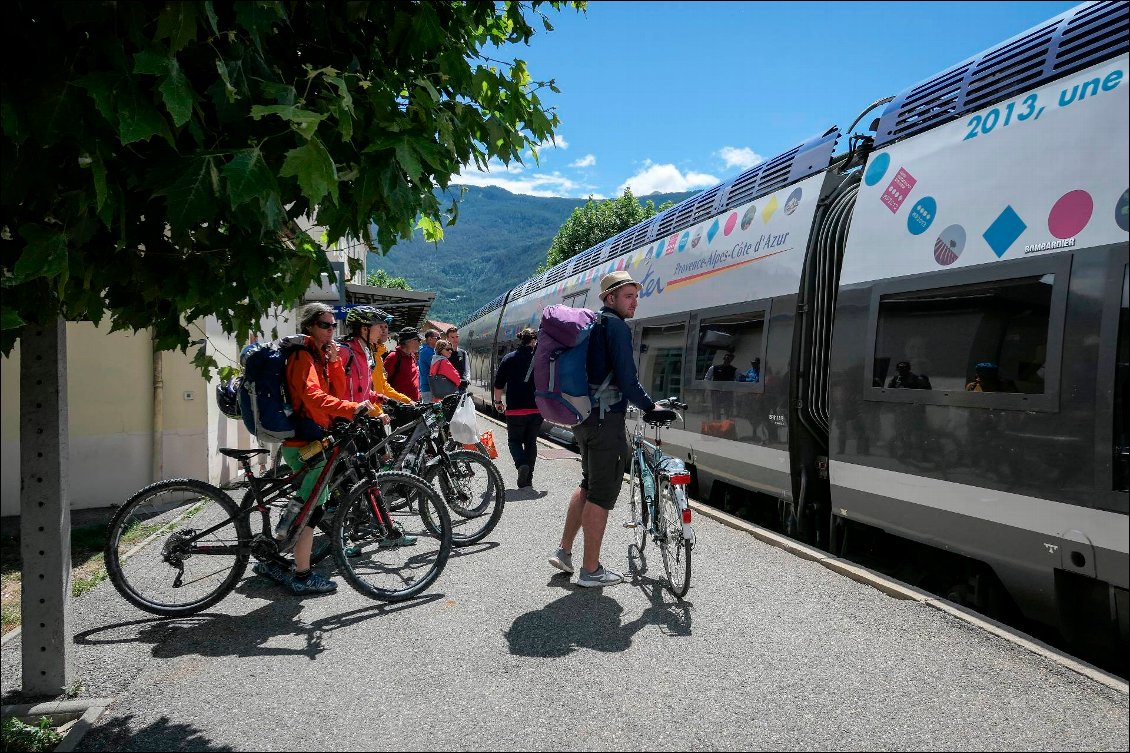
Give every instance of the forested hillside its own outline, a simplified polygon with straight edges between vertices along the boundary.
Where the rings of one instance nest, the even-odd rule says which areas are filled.
[[[445,228],[445,240],[436,246],[417,237],[410,242],[401,242],[385,256],[369,254],[369,270],[383,269],[391,275],[405,278],[414,289],[435,291],[437,295],[430,316],[457,324],[489,300],[527,279],[544,260],[553,237],[575,208],[584,204],[584,199],[550,198],[514,194],[497,187],[469,187],[461,202],[457,225]],[[655,194],[640,198],[640,202],[653,201],[657,207],[667,200],[679,202],[693,193]]]

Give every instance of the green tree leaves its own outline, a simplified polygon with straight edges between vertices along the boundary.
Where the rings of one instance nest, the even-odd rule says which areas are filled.
[[[590,199],[585,205],[574,210],[555,236],[548,251],[544,268],[548,269],[669,208],[672,204],[668,202],[656,209],[652,200],[642,204],[634,197],[629,187],[618,199],[596,202]]]
[[[329,270],[324,251],[300,228],[316,225],[326,228],[328,244],[347,237],[376,242],[381,251],[419,234],[438,240],[450,218],[434,195],[466,166],[520,160],[526,150],[552,136],[560,121],[537,97],[543,82],[521,60],[499,61],[504,45],[529,42],[540,7],[562,9],[565,2],[434,3],[427,0],[330,4],[301,0],[226,3],[93,3],[77,5],[14,0],[11,21],[21,34],[21,64],[1,70],[3,101],[0,179],[4,188],[0,219],[0,351],[9,352],[25,323],[45,323],[60,312],[69,318],[98,320],[108,311],[115,329],[152,328],[160,345],[187,348],[187,322],[213,315],[228,332],[257,331],[261,317],[273,307],[291,307],[320,272]]]

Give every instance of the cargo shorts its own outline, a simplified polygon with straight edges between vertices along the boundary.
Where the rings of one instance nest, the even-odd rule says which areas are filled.
[[[608,511],[614,508],[623,483],[628,454],[625,413],[606,413],[604,419],[599,418],[598,412],[594,411],[586,420],[573,428],[573,435],[580,449],[582,472],[580,487],[585,489],[588,501]]]

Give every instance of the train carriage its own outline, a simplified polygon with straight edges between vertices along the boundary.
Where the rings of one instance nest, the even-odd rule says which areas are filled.
[[[682,425],[665,435],[669,448],[689,458],[699,496],[840,554],[881,533],[907,543],[906,556],[926,563],[923,577],[950,597],[989,612],[1012,609],[1060,631],[1083,653],[1125,656],[1128,623],[1128,442],[1124,416],[1128,366],[1128,177],[1130,159],[1128,5],[1102,2],[1081,5],[897,95],[863,136],[833,128],[594,247],[492,301],[460,328],[471,343],[475,394],[488,405],[490,375],[523,326],[536,326],[543,307],[557,303],[598,308],[598,280],[611,270],[628,269],[643,286],[633,328],[642,385],[655,397],[675,395],[691,406]]]

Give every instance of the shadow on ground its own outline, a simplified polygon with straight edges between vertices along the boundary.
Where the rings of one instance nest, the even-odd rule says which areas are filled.
[[[76,749],[82,751],[235,751],[231,745],[216,745],[192,725],[171,722],[166,716],[144,727],[135,730],[131,724],[135,717],[131,715],[119,718],[111,718],[107,723],[97,726],[84,736]]]

